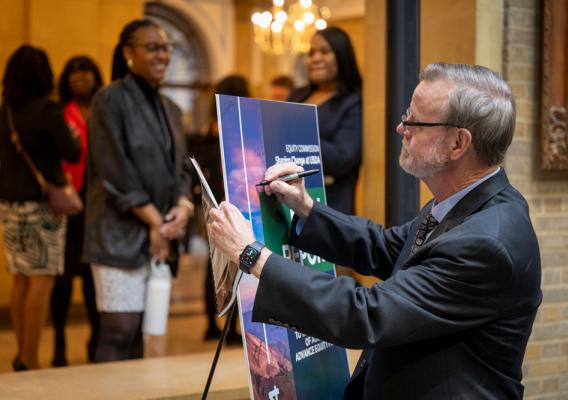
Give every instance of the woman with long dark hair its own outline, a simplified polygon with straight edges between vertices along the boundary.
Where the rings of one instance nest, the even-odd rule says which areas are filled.
[[[355,191],[361,161],[362,143],[361,79],[352,45],[348,35],[341,29],[333,26],[317,32],[313,37],[307,59],[309,85],[297,90],[290,96],[289,101],[315,104],[318,108],[318,117],[323,169],[325,174],[326,194],[328,205],[345,213],[353,214]]]
[[[29,46],[22,46],[13,53],[8,61],[3,80],[2,104],[0,108],[0,220],[7,252],[8,266],[14,277],[10,306],[12,325],[17,337],[18,353],[13,362],[13,370],[39,369],[38,352],[40,337],[49,309],[49,300],[56,274],[63,273],[66,217],[54,214],[50,211],[38,180],[14,144],[16,136],[23,148],[48,182],[61,187],[67,183],[61,167],[62,160],[78,162],[81,152],[80,141],[72,135],[65,122],[60,106],[49,99],[53,89],[53,74],[45,51]]]
[[[171,52],[171,45],[164,31],[154,22],[145,19],[132,21],[123,28],[113,57],[113,83],[99,91],[93,100],[92,111],[89,127],[89,142],[86,223],[83,256],[91,265],[96,291],[96,300],[100,321],[99,339],[94,361],[110,361],[143,357],[143,338],[141,328],[151,259],[167,261],[175,272],[177,261],[177,240],[184,236],[187,222],[194,210],[189,198],[190,185],[182,166],[184,151],[182,136],[181,111],[173,102],[159,93],[160,83],[165,79]]]
[[[58,367],[67,365],[66,352],[65,327],[72,293],[72,283],[75,276],[80,277],[82,281],[83,297],[91,330],[87,348],[88,361],[93,361],[96,343],[98,339],[98,315],[95,303],[95,295],[93,281],[89,265],[81,261],[84,224],[84,212],[77,215],[68,217],[65,251],[65,266],[64,273],[56,278],[55,285],[51,298],[51,312],[55,335],[52,365]],[[59,79],[59,96],[65,119],[70,129],[74,131],[80,138],[83,151],[79,162],[74,164],[63,162],[63,170],[71,178],[71,182],[84,201],[86,192],[87,126],[87,120],[90,115],[91,102],[95,94],[103,85],[101,74],[98,67],[92,59],[86,56],[77,56],[68,60]]]

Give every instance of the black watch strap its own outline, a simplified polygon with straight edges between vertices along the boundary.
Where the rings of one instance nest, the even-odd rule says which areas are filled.
[[[260,255],[261,251],[265,246],[260,241],[256,241],[248,245],[247,245],[239,257],[239,267],[244,273],[250,274],[250,270],[254,265],[258,259]]]

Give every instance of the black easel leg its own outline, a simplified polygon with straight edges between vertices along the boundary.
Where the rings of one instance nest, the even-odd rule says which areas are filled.
[[[208,393],[212,380],[221,351],[232,319],[234,314],[237,307],[237,302],[235,302],[231,308],[224,325],[221,336],[218,343],[215,354],[209,373],[205,388],[201,399],[206,400]]]

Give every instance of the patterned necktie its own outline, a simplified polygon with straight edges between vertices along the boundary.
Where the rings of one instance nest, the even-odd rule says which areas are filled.
[[[416,233],[412,246],[411,253],[414,253],[426,240],[428,234],[438,225],[438,221],[429,213],[423,220],[420,225]]]

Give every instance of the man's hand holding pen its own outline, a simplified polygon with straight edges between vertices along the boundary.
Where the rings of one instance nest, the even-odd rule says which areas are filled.
[[[217,209],[210,209],[207,227],[209,238],[218,249],[235,263],[239,263],[239,256],[246,246],[252,243],[255,239],[251,224],[234,205],[223,201]],[[264,192],[268,195],[274,194],[277,198],[289,207],[301,218],[306,219],[313,206],[313,201],[306,191],[303,178],[290,180],[286,182],[277,179],[281,177],[302,172],[303,168],[292,163],[271,166],[265,173],[265,180],[271,182],[264,185]],[[251,271],[255,276],[260,277],[264,264],[272,252],[265,248],[261,251],[261,256],[257,261]]]
[[[306,191],[303,179],[296,179],[285,182],[278,180],[279,177],[302,172],[303,168],[292,163],[274,165],[267,169],[265,176],[265,180],[272,182],[264,187],[264,192],[269,195],[275,194],[279,201],[285,204],[297,214],[300,218],[305,219],[309,214],[313,206],[313,200]]]

